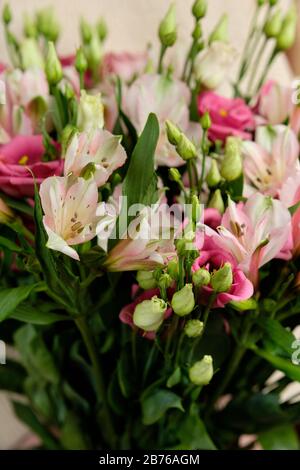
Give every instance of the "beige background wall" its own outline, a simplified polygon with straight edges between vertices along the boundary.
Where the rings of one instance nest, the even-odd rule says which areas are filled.
[[[170,0],[20,0],[8,0],[14,14],[14,23],[13,28],[17,34],[21,29],[23,12],[29,12],[50,4],[54,6],[62,25],[62,36],[59,46],[60,53],[70,53],[74,51],[79,43],[77,26],[80,15],[84,15],[88,21],[96,21],[97,17],[103,15],[106,19],[110,29],[107,49],[119,51],[127,49],[133,51],[143,49],[147,43],[156,39],[158,22],[165,12],[170,2]],[[239,51],[247,34],[248,22],[255,4],[255,0],[209,0],[209,11],[208,16],[205,20],[205,31],[210,30],[216,22],[220,14],[226,11],[230,12],[230,32],[232,42]],[[7,448],[15,444],[24,432],[23,426],[18,425],[11,415],[9,406],[3,394],[0,394],[0,449]],[[188,11],[194,0],[177,0],[179,27],[179,40],[181,53],[187,46],[192,25],[192,18]],[[274,66],[271,72],[273,76],[285,83],[289,83],[291,77],[287,63],[283,56]],[[7,61],[7,56],[3,36],[3,31],[0,26],[0,61]],[[0,0],[1,11],[5,1]],[[288,0],[282,0],[282,4],[288,5]]]

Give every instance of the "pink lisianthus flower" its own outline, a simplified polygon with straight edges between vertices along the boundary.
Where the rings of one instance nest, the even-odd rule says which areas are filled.
[[[113,75],[118,76],[125,82],[129,82],[135,77],[140,75],[144,72],[147,65],[148,59],[148,54],[145,52],[139,53],[121,52],[117,53],[111,52],[104,55],[103,59],[101,73],[104,80],[109,76]]]
[[[39,185],[44,179],[54,175],[58,175],[62,174],[63,164],[62,160],[57,160],[43,163],[42,158],[44,153],[43,138],[40,134],[32,136],[16,136],[8,143],[0,146],[0,184],[1,190],[9,195],[17,198],[22,197],[32,197],[34,194],[34,183],[33,174]]]
[[[99,129],[90,132],[84,132],[75,134],[72,139],[66,151],[64,171],[65,176],[71,174],[77,177],[81,175],[84,171],[90,167],[91,173],[97,185],[102,186],[109,178],[114,171],[125,163],[127,157],[124,149],[120,143],[120,137],[116,136],[105,130]]]
[[[289,212],[281,201],[256,193],[248,199],[246,203],[235,204],[229,197],[228,207],[222,218],[220,226],[215,233],[206,227],[206,233],[213,237],[214,242],[221,248],[232,254],[236,260],[238,268],[241,269],[256,287],[258,283],[258,269],[275,258],[280,258],[289,259],[291,255],[289,243],[291,232],[291,217]]]
[[[257,190],[266,195],[277,197],[282,186],[288,178],[296,173],[300,169],[299,158],[299,144],[295,134],[290,128],[282,125],[279,125],[272,128],[266,127],[261,127],[257,128],[255,142],[249,141],[243,142],[242,148],[244,158],[243,165],[246,182],[245,189],[247,196]]]
[[[133,322],[133,316],[136,306],[140,303],[146,300],[150,300],[153,296],[160,296],[160,292],[159,289],[151,289],[146,291],[141,294],[131,303],[123,307],[119,315],[120,320],[125,324],[129,325],[134,331],[138,331],[144,337],[150,340],[155,340],[156,332],[146,332],[137,328]],[[168,308],[166,312],[164,317],[165,319],[169,318],[172,313],[172,309]]]
[[[81,244],[94,238],[96,231],[96,226],[98,221],[96,213],[98,202],[98,191],[96,183],[93,181],[80,178],[70,185],[68,178],[60,177],[49,177],[41,184],[40,191],[41,202],[44,213],[43,221],[45,229],[48,235],[47,247],[56,251],[59,251],[76,260],[79,260],[79,256],[75,249],[70,247],[73,245]]]
[[[262,119],[260,124],[278,125],[284,123],[291,115],[293,110],[292,93],[292,88],[282,86],[275,81],[270,80],[264,84],[259,93],[256,105],[253,112],[257,113]]]
[[[190,91],[184,82],[176,79],[169,78],[159,75],[146,74],[137,79],[127,90],[124,90],[123,103],[123,109],[125,113],[129,118],[136,129],[138,134],[142,132],[148,117],[149,113],[153,112],[157,115],[160,125],[160,135],[158,145],[156,151],[156,164],[161,166],[176,167],[183,165],[185,162],[178,155],[174,147],[168,141],[164,122],[168,119],[172,121],[190,138],[195,141],[196,146],[200,143],[201,135],[201,129],[200,124],[189,122],[189,105],[191,96]]]
[[[299,171],[287,179],[280,192],[279,197],[286,207],[289,208],[294,206],[300,202],[300,171]],[[293,254],[296,258],[300,256],[300,207],[296,209],[296,210],[292,216],[292,221],[291,219],[292,227],[293,249]]]
[[[240,301],[249,299],[253,294],[254,289],[252,283],[245,275],[242,270],[238,268],[237,262],[233,255],[216,244],[212,237],[206,236],[204,240],[204,243],[200,251],[200,257],[195,260],[192,268],[193,272],[197,271],[200,268],[205,268],[210,272],[220,269],[227,261],[231,264],[233,277],[233,282],[231,288],[226,292],[218,294],[214,303],[213,308],[223,308],[228,303],[232,301]],[[200,297],[200,302],[206,302],[213,292],[213,288],[210,285],[202,287]]]
[[[7,143],[13,137],[20,134],[27,135],[39,133],[39,125],[41,114],[45,113],[49,102],[49,93],[48,84],[44,72],[38,69],[29,69],[25,71],[17,69],[11,71],[5,71],[0,77],[5,82],[6,94],[6,104],[0,107],[0,143]]]
[[[217,228],[221,223],[222,216],[218,210],[213,208],[206,208],[204,211],[204,221],[205,225],[215,230],[217,229]]]
[[[253,131],[255,125],[253,113],[243,100],[239,98],[233,99],[224,97],[209,91],[204,91],[198,97],[198,110],[200,115],[202,115],[206,112],[209,112],[212,124],[209,130],[209,138],[213,141],[220,140],[225,141],[228,136],[235,136],[244,139],[250,139],[252,134],[248,131]]]

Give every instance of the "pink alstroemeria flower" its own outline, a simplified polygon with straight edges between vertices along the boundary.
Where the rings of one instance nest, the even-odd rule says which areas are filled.
[[[224,97],[213,92],[205,91],[198,96],[198,110],[200,115],[202,115],[206,112],[209,112],[212,124],[209,130],[209,138],[213,141],[220,140],[225,141],[228,136],[235,136],[244,139],[250,139],[252,134],[248,131],[254,130],[255,124],[253,114],[251,110],[241,98],[232,99]]]
[[[289,208],[294,206],[300,202],[300,170],[297,173],[287,179],[280,192],[279,197],[286,207]],[[300,256],[300,207],[296,209],[296,210],[292,216],[292,226],[293,248],[293,255],[296,257]]]
[[[15,137],[7,144],[0,146],[0,186],[2,191],[13,197],[19,198],[24,196],[31,197],[34,195],[34,182],[32,174],[34,175],[39,185],[44,179],[54,175],[58,175],[62,174],[63,164],[62,160],[58,160],[47,162],[42,162],[42,157],[45,151],[43,144],[43,137],[39,135],[20,136]]]
[[[149,113],[153,112],[157,115],[160,125],[160,136],[156,152],[156,164],[161,166],[176,167],[183,165],[185,163],[177,154],[174,147],[169,143],[166,135],[165,120],[171,120],[190,138],[195,141],[196,144],[200,143],[201,135],[201,129],[200,124],[189,122],[189,115],[190,91],[184,82],[159,75],[145,74],[138,79],[126,90],[124,90],[123,105],[124,111],[130,119],[139,134],[141,133],[146,123]]]
[[[253,295],[253,286],[249,279],[248,280],[242,270],[237,267],[237,262],[233,255],[216,244],[212,237],[206,235],[203,245],[200,250],[200,257],[196,259],[191,270],[196,271],[200,268],[205,268],[209,271],[212,272],[219,269],[227,262],[231,263],[233,276],[233,282],[231,287],[228,292],[219,293],[214,303],[213,308],[223,308],[228,303],[232,301],[240,301],[248,299]],[[209,286],[204,286],[201,290],[200,301],[207,303],[208,298],[212,295],[213,289]]]
[[[287,179],[300,169],[299,158],[299,144],[295,134],[289,127],[281,125],[272,128],[266,127],[261,127],[256,130],[256,142],[248,141],[244,142],[242,147],[244,159],[243,165],[246,179],[246,183],[250,183],[252,186],[245,185],[245,197],[252,193],[257,189],[264,194],[277,197],[280,189]]]
[[[140,75],[144,72],[147,65],[148,60],[148,56],[147,52],[138,53],[122,52],[115,53],[111,52],[104,55],[102,64],[102,68],[101,72],[104,79],[111,75],[115,75],[120,77],[124,82],[129,82],[135,77]]]
[[[27,135],[38,133],[39,129],[40,114],[46,111],[49,100],[49,92],[47,80],[43,71],[36,69],[29,69],[25,71],[17,69],[11,71],[5,71],[0,77],[5,83],[6,93],[6,104],[0,107],[0,143],[7,143],[12,137],[20,134]]]
[[[66,151],[64,173],[67,177],[71,172],[73,176],[80,176],[85,170],[89,169],[95,181],[99,187],[106,183],[106,182],[114,171],[125,163],[127,157],[124,149],[120,143],[120,137],[116,136],[105,130],[98,129],[91,132],[83,132],[74,135]]]
[[[259,116],[263,118],[261,124],[266,123],[264,124],[274,125],[283,124],[290,116],[293,110],[292,93],[292,88],[282,86],[275,81],[270,80],[264,84],[259,93],[256,106],[255,106],[254,110]]]
[[[60,177],[49,177],[41,184],[40,191],[41,202],[44,213],[43,221],[48,237],[47,247],[56,251],[60,251],[74,259],[79,261],[79,256],[75,249],[70,247],[73,245],[81,244],[94,238],[96,231],[96,227],[97,221],[96,212],[98,201],[98,190],[95,182],[80,178],[71,185],[68,178]]]
[[[122,323],[129,325],[133,330],[138,331],[144,337],[150,340],[155,340],[156,332],[146,332],[137,328],[133,322],[133,316],[136,306],[140,303],[146,300],[150,300],[153,296],[160,296],[160,292],[159,289],[151,289],[144,292],[137,297],[135,299],[133,302],[123,307],[119,315],[119,319],[120,319]],[[172,309],[168,308],[166,312],[164,317],[165,319],[169,318],[172,313]]]
[[[242,203],[236,204],[229,197],[228,207],[222,218],[221,225],[218,229],[218,233],[212,231],[206,227],[206,232],[213,237],[215,243],[221,248],[229,252],[235,257],[238,266],[252,282],[256,287],[258,282],[258,269],[271,260],[275,258],[282,258],[289,259],[292,253],[286,248],[290,238],[291,230],[291,217],[289,212],[281,201],[275,200],[258,192],[248,199],[245,204]]]

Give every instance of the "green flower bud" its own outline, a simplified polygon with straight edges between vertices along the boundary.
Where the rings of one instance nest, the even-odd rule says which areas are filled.
[[[170,275],[173,280],[177,280],[179,275],[179,268],[177,260],[174,259],[170,261],[167,266],[167,271],[169,275]]]
[[[198,20],[202,18],[206,15],[207,9],[207,0],[196,0],[193,5],[192,8],[192,13],[194,17]]]
[[[165,123],[167,134],[168,139],[171,144],[174,145],[178,145],[179,142],[181,137],[182,132],[180,130],[175,124],[168,120]]]
[[[230,182],[235,180],[241,175],[243,168],[242,160],[241,155],[241,143],[239,138],[229,137],[226,142],[225,151],[225,155],[221,164],[221,170],[220,168],[221,175],[225,180]]]
[[[61,136],[62,151],[63,155],[64,155],[67,148],[72,138],[76,132],[77,130],[77,128],[70,124],[68,124],[63,130]]]
[[[6,3],[3,8],[2,14],[2,18],[5,25],[9,25],[12,19],[12,15],[11,10],[8,4],[9,3]]]
[[[146,300],[138,304],[135,309],[133,316],[133,321],[134,325],[141,329],[145,331],[157,331],[160,327],[163,322],[165,313],[167,309],[167,305],[165,301],[155,296],[150,300]]]
[[[241,312],[246,311],[253,310],[257,308],[257,301],[254,299],[253,298],[249,299],[240,301],[232,301],[228,304],[235,310]],[[274,306],[273,304],[273,308],[274,310]]]
[[[197,287],[207,286],[210,282],[211,277],[209,272],[208,270],[204,268],[201,268],[199,269],[193,273],[192,278],[194,285]]]
[[[193,195],[192,200],[192,220],[194,224],[197,224],[199,222],[201,215],[202,211],[202,207],[199,201],[199,198],[195,195]]]
[[[204,113],[200,120],[200,122],[201,126],[204,131],[208,130],[211,126],[211,119],[208,111]]]
[[[24,35],[28,38],[37,38],[38,34],[37,28],[35,22],[29,15],[25,15],[23,29]]]
[[[198,337],[202,335],[204,328],[204,323],[198,320],[189,320],[186,324],[184,328],[184,333],[190,338],[194,338]]]
[[[153,272],[149,271],[138,271],[137,274],[136,278],[139,285],[142,289],[147,290],[152,289],[157,287],[157,283],[153,275]]]
[[[177,168],[170,168],[169,171],[169,177],[171,181],[177,182],[177,183],[181,181],[181,175]]]
[[[163,273],[159,279],[158,284],[159,288],[164,290],[169,288],[172,284],[173,280],[171,276],[167,273]]]
[[[217,162],[215,161],[217,160],[212,159],[210,169],[207,175],[206,180],[207,183],[210,188],[212,188],[216,186],[220,183],[221,179],[221,177]]]
[[[98,22],[96,28],[97,26],[97,30],[98,36],[101,42],[104,42],[107,37],[108,34],[108,30],[107,25],[104,19],[105,18],[101,18]]]
[[[233,280],[233,276],[231,264],[228,262],[226,262],[223,267],[216,271],[211,275],[211,285],[214,291],[218,293],[227,292],[228,292],[232,285]]]
[[[80,24],[80,32],[82,41],[85,45],[90,43],[93,35],[92,27],[82,18]]]
[[[176,150],[183,160],[189,160],[197,157],[197,151],[195,146],[191,140],[190,140],[182,133],[179,140],[177,147],[176,145]]]
[[[89,68],[93,70],[97,69],[100,63],[102,56],[102,46],[97,34],[93,34],[90,42],[86,45],[85,49],[85,53]]]
[[[176,13],[175,4],[172,4],[169,9],[165,17],[161,22],[159,28],[159,37],[162,45],[166,47],[170,47],[173,46],[176,41],[177,37],[176,24]]]
[[[259,8],[260,7],[263,6],[266,2],[266,0],[257,0],[257,4]]]
[[[172,308],[175,313],[179,316],[185,316],[190,314],[193,310],[195,305],[195,301],[192,284],[186,284],[183,288],[174,294],[171,303]]]
[[[93,95],[88,94],[85,90],[81,90],[81,95],[78,108],[77,122],[77,126],[80,131],[85,131],[89,130],[102,129],[104,125],[104,108],[101,97],[100,93]]]
[[[222,196],[220,189],[217,189],[214,193],[209,203],[209,206],[207,207],[216,209],[221,213],[219,214],[223,214],[225,210],[225,208]]]
[[[209,44],[210,44],[215,41],[226,42],[228,42],[229,37],[228,28],[228,15],[224,14],[220,19],[215,28],[211,34],[209,38]]]
[[[65,96],[67,100],[71,100],[75,96],[75,92],[73,88],[70,83],[66,82],[65,84],[64,82],[64,89],[63,91]]]
[[[194,384],[198,386],[202,386],[207,385],[209,384],[213,376],[213,360],[211,356],[205,355],[202,360],[195,363],[189,370],[189,375],[190,381]]]
[[[200,23],[197,23],[193,31],[192,36],[195,40],[199,40],[202,36],[202,28]],[[198,53],[198,50],[197,51]]]
[[[55,48],[53,42],[49,42],[48,45],[48,50],[45,67],[45,71],[46,73],[47,79],[50,85],[55,85],[59,83],[63,76],[62,67],[60,62],[57,56]]]
[[[267,38],[276,38],[280,32],[281,31],[282,23],[282,16],[280,11],[279,10],[273,14],[266,22],[264,28],[264,32]]]
[[[44,69],[44,62],[43,57],[39,48],[37,42],[34,38],[25,38],[20,44],[20,53],[21,57],[22,65],[25,70],[32,68],[37,68]]]
[[[76,70],[80,73],[84,73],[87,69],[88,66],[86,58],[82,48],[79,48],[76,53],[75,62],[75,66]]]
[[[269,5],[271,6],[275,6],[278,2],[278,0],[269,0]]]
[[[297,15],[296,11],[294,7],[292,7],[287,14],[283,21],[282,27],[280,32],[277,38],[277,50],[282,51],[289,49],[293,45],[295,41],[297,28]]]
[[[58,23],[54,14],[53,8],[49,7],[41,10],[37,13],[36,18],[36,25],[38,30],[47,40],[52,42],[56,42],[58,38],[60,30],[60,27]]]

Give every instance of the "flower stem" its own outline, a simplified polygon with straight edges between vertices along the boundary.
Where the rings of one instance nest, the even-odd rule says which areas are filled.
[[[108,406],[104,381],[103,374],[99,360],[94,340],[87,323],[85,317],[80,317],[74,320],[80,332],[90,358],[92,365],[95,377],[95,382],[99,400],[103,407],[103,429],[105,433],[103,436],[109,445],[111,449],[116,449],[116,436],[113,425],[111,414]]]
[[[160,75],[163,71],[163,60],[166,50],[167,50],[166,45],[165,47],[162,43],[161,47],[159,60],[158,67],[158,72]]]

